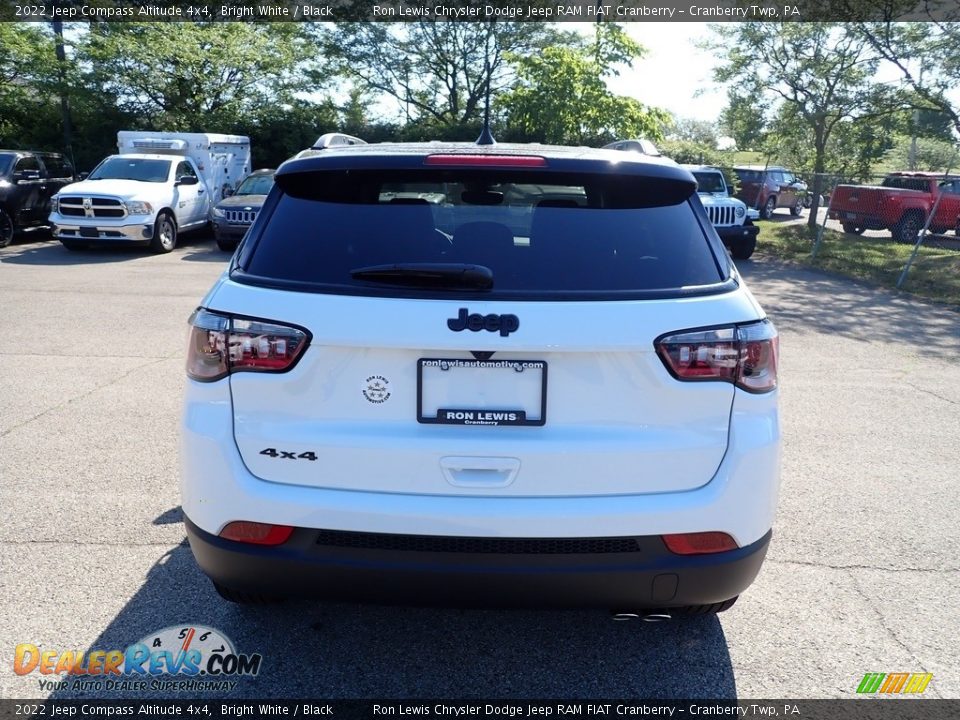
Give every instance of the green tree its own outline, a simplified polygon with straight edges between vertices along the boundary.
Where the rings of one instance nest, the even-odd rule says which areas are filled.
[[[687,142],[715,150],[718,146],[719,134],[719,128],[717,123],[691,118],[674,117],[666,134],[668,140]]]
[[[900,0],[901,8],[927,14],[927,21],[903,23],[885,22],[858,22],[850,25],[850,31],[858,34],[879,57],[891,64],[899,71],[904,85],[911,90],[910,100],[912,106],[922,111],[932,111],[947,117],[955,133],[960,134],[960,107],[952,100],[951,91],[960,85],[960,57],[957,52],[960,42],[960,23],[942,21],[948,14],[938,2],[927,3],[914,8],[912,4],[908,7]],[[895,7],[899,0],[890,0]],[[918,135],[928,135],[921,130]],[[896,12],[889,17],[897,17]]]
[[[535,56],[550,46],[572,47],[581,44],[578,35],[541,23],[519,22],[481,22],[421,21],[412,23],[343,23],[317,31],[326,54],[335,61],[335,73],[366,90],[395,101],[406,123],[443,129],[467,125],[482,118],[487,85],[494,97],[514,82],[514,69],[507,61],[508,56]]]
[[[115,94],[121,107],[136,114],[142,124],[173,130],[221,130],[235,125],[239,119],[268,107],[290,104],[298,91],[313,90],[307,65],[317,50],[298,23],[138,23],[95,23],[78,49],[81,60],[92,68],[90,82]]]
[[[821,175],[827,168],[831,142],[838,127],[847,122],[867,123],[889,111],[893,100],[872,81],[880,61],[863,36],[841,23],[744,23],[712,27],[714,36],[707,46],[726,55],[714,73],[717,80],[735,86],[739,97],[754,97],[776,103],[797,123],[796,135],[811,143],[814,178],[813,197],[815,203],[807,221],[812,228],[817,224],[816,203],[819,198]]]
[[[595,42],[589,47],[577,48],[562,46],[548,47],[535,56],[510,56],[517,69],[518,80],[515,88],[499,99],[498,107],[505,115],[508,126],[526,133],[531,140],[563,144],[602,144],[618,137],[642,137],[657,141],[663,138],[663,128],[669,124],[671,116],[663,110],[647,107],[635,99],[614,94],[607,87],[605,78],[619,74],[619,66],[628,65],[645,54],[645,50],[626,35],[623,29],[611,22],[597,25]]]

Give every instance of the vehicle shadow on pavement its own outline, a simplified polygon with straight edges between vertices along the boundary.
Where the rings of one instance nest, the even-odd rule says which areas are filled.
[[[19,265],[54,266],[72,266],[115,263],[162,256],[153,254],[145,245],[93,245],[86,249],[77,251],[66,250],[58,240],[48,239],[33,243],[13,244],[0,251],[0,263]],[[179,238],[176,250],[204,251],[208,250],[207,245],[213,242],[208,236],[186,237]],[[228,254],[219,252],[214,244],[214,252],[210,254],[222,262],[229,258]]]
[[[233,252],[221,251],[214,243],[210,246],[197,246],[182,256],[180,259],[187,262],[211,262],[226,265],[232,257]]]
[[[167,627],[207,626],[218,630],[233,642],[237,653],[261,653],[262,665],[258,677],[239,677],[232,692],[154,690],[141,693],[103,690],[82,692],[71,687],[54,691],[50,698],[314,698],[461,698],[735,698],[736,684],[722,625],[716,617],[676,620],[667,623],[615,622],[604,611],[467,610],[374,606],[302,601],[255,607],[236,606],[221,600],[195,563],[186,541],[162,557],[150,570],[145,582],[87,651],[122,649]],[[161,677],[187,681],[187,675]]]
[[[737,263],[738,268],[765,309],[782,330],[789,327],[804,328],[869,342],[890,342],[910,345],[927,356],[932,354],[952,361],[960,350],[960,334],[956,331],[960,316],[952,306],[929,303],[892,290],[782,263],[761,257]]]

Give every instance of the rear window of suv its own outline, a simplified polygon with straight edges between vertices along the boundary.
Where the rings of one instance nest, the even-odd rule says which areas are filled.
[[[278,176],[273,199],[238,260],[237,280],[318,292],[439,297],[466,292],[492,298],[554,299],[682,293],[686,289],[716,286],[727,279],[728,268],[715,253],[691,206],[692,184],[634,176],[447,169],[394,171],[321,171]],[[455,282],[457,268],[483,267],[492,280],[485,288]],[[430,269],[440,266],[445,277],[430,279]]]

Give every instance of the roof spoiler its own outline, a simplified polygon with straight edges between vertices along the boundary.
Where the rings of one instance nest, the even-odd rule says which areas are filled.
[[[321,135],[310,148],[314,150],[320,150],[339,147],[368,144],[363,140],[356,137],[341,133],[332,132]]]

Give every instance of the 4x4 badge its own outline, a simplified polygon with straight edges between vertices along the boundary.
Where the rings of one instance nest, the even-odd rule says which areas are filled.
[[[447,319],[447,325],[450,330],[458,332],[468,329],[474,332],[485,330],[492,332],[499,331],[500,335],[505,337],[519,328],[519,318],[512,314],[492,314],[482,315],[478,313],[469,314],[467,308],[459,308],[458,317]]]

